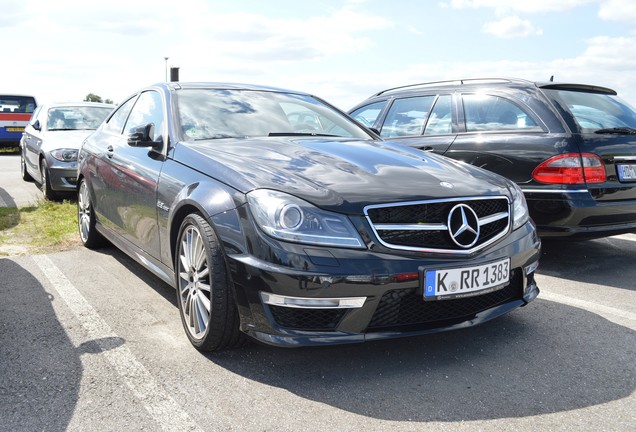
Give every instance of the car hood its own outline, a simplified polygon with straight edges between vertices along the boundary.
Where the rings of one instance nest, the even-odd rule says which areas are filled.
[[[361,141],[333,138],[277,138],[244,140],[222,139],[179,143],[174,152],[175,160],[227,184],[244,193],[261,188],[280,190],[295,195],[323,208],[350,213],[360,213],[364,205],[454,197],[493,195],[509,195],[507,179],[494,174],[444,157],[382,141]]]
[[[87,137],[95,131],[93,130],[69,130],[65,131],[49,131],[43,134],[42,139],[42,150],[47,151],[63,148],[74,149],[78,149]]]

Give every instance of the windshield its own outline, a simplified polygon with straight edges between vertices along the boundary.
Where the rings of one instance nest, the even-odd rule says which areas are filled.
[[[549,94],[566,106],[583,132],[591,132],[600,130],[623,129],[627,129],[636,128],[636,111],[627,103],[616,96],[612,95],[578,91],[562,90],[544,90]]]
[[[47,127],[49,131],[70,130],[95,130],[110,113],[113,108],[94,106],[96,107],[86,106],[71,106],[67,107],[51,108],[48,113]]]
[[[178,112],[184,139],[189,141],[222,138],[282,136],[332,136],[362,139],[371,139],[370,135],[347,117],[325,103],[310,96],[268,91],[210,89],[183,89],[178,92]]]

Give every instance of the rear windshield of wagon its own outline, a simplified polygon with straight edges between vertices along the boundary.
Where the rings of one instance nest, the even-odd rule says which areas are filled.
[[[611,94],[580,91],[549,89],[542,90],[563,108],[569,111],[581,132],[594,132],[602,129],[625,128],[636,128],[636,111],[629,104],[618,97]]]

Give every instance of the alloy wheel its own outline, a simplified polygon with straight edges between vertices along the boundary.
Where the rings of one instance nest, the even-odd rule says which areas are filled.
[[[207,253],[201,233],[195,226],[189,225],[182,236],[179,249],[178,274],[180,302],[185,326],[190,334],[195,339],[204,339],[211,317],[211,291]]]
[[[91,227],[91,210],[90,199],[87,186],[85,182],[82,182],[79,189],[78,198],[78,220],[79,230],[82,242],[85,243],[88,241],[90,233]]]

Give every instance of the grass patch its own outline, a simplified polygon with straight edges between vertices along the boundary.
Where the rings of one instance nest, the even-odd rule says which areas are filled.
[[[68,201],[56,202],[43,199],[39,199],[35,206],[18,208],[0,208],[0,254],[8,255],[18,253],[46,253],[68,249],[80,245],[77,224],[77,212],[76,203]]]

